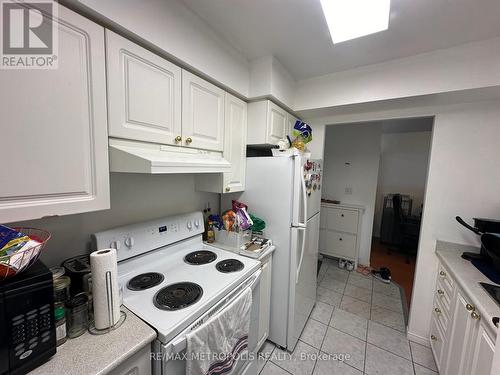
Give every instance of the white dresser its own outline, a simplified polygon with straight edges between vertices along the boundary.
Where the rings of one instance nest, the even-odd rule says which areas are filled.
[[[358,259],[362,215],[364,211],[364,206],[345,204],[341,204],[321,203],[319,253],[333,257],[349,260],[355,262],[355,268],[357,267]]]

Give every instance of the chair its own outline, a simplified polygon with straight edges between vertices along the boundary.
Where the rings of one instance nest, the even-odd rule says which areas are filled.
[[[394,226],[392,243],[396,245],[399,252],[406,254],[406,262],[409,263],[410,257],[416,255],[418,246],[420,227],[420,219],[410,216],[404,215],[401,206],[401,195],[396,193],[393,197],[394,222]]]

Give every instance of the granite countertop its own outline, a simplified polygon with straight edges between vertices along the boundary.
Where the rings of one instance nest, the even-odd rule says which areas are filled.
[[[437,241],[436,248],[436,254],[443,264],[447,269],[452,277],[467,296],[479,312],[481,316],[481,321],[486,322],[491,334],[495,337],[497,329],[492,322],[492,318],[496,316],[500,316],[500,307],[486,291],[482,287],[478,282],[484,282],[496,285],[484,275],[468,261],[461,258],[461,254],[466,251],[479,253],[480,249],[472,246],[461,245],[442,241]]]
[[[29,373],[34,375],[51,374],[70,374],[74,375],[103,374],[107,374],[145,346],[150,344],[156,337],[156,332],[148,325],[141,320],[131,312],[122,306],[122,310],[126,312],[127,316],[123,324],[118,328],[110,333],[101,335],[92,335],[88,332],[77,338],[73,339],[69,339],[63,344],[57,348],[57,352],[49,361]]]

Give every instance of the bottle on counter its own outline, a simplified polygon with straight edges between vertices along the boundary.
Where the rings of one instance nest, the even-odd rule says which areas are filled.
[[[58,347],[63,344],[67,341],[66,320],[65,313],[66,315],[64,304],[57,301],[54,305],[54,312],[56,332],[56,343]]]
[[[215,242],[215,235],[214,226],[212,221],[208,221],[207,230],[207,240],[206,238],[207,243],[211,243]]]

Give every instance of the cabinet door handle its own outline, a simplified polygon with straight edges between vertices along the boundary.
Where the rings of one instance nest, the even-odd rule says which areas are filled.
[[[180,136],[176,136],[174,140],[175,140],[175,143],[180,143],[182,141],[182,137]]]
[[[444,295],[444,291],[440,289],[438,289],[437,292],[439,295]]]
[[[188,137],[186,140],[187,145],[188,144],[192,143],[192,138]]]
[[[467,311],[474,311],[475,309],[476,308],[472,305],[468,303],[467,302],[466,307]]]
[[[430,339],[431,337],[431,340],[436,341],[437,341],[437,337],[435,335],[431,335]]]
[[[230,187],[226,187],[225,190],[227,192],[229,192],[231,190]]]
[[[344,217],[344,214],[341,214],[341,217]]]
[[[446,272],[442,271],[439,272],[440,276],[445,277],[446,276]]]
[[[436,307],[434,310],[436,314],[441,314],[441,310],[440,309]]]
[[[472,314],[471,315],[472,319],[478,320],[480,319],[480,315],[474,311],[470,313]]]
[[[344,239],[340,238],[339,237],[339,241],[342,241]]]

